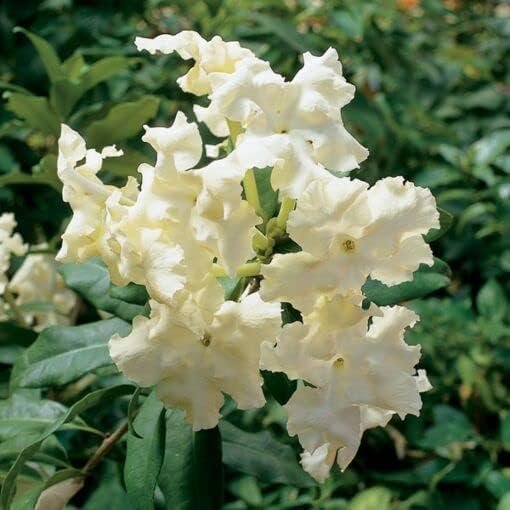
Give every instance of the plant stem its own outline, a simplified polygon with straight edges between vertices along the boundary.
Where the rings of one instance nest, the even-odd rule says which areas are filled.
[[[290,213],[294,208],[296,202],[295,199],[290,198],[285,196],[281,204],[280,210],[277,217],[277,225],[283,230],[285,230],[288,218]]]
[[[247,170],[244,178],[242,182],[245,193],[246,199],[248,202],[254,209],[257,215],[261,217],[265,221],[263,222],[267,221],[267,218],[263,208],[262,208],[255,177],[253,169]]]
[[[125,435],[128,430],[128,421],[126,421],[111,434],[106,437],[98,448],[82,469],[85,475],[90,475],[93,470],[97,467],[102,460],[112,449],[119,440]]]

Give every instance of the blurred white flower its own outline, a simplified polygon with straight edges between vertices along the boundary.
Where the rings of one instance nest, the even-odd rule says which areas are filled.
[[[72,313],[77,303],[77,296],[72,290],[66,287],[62,278],[57,272],[57,265],[52,254],[28,254],[25,259],[8,284],[8,288],[15,296],[15,303],[22,312],[25,322],[35,330],[40,331],[49,325],[71,325]],[[46,243],[32,247],[36,250],[41,250],[47,248]]]
[[[15,255],[20,256],[26,253],[28,246],[24,244],[21,235],[13,232],[17,224],[13,213],[4,213],[0,215],[0,297],[4,292],[8,281],[7,272],[9,269],[11,255]]]

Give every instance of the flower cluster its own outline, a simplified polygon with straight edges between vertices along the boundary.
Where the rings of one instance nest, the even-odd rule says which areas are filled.
[[[0,216],[0,299],[4,297],[4,302],[0,301],[2,305],[1,319],[13,319],[38,331],[42,331],[45,327],[58,324],[66,325],[71,323],[71,315],[77,303],[77,296],[73,291],[66,287],[62,278],[57,272],[57,266],[53,256],[49,253],[40,253],[47,250],[47,244],[40,244],[32,247],[33,253],[27,253],[29,246],[24,243],[19,233],[12,233],[17,224],[12,213],[5,213]],[[7,274],[11,260],[11,255],[26,256],[22,263],[9,281]]]
[[[302,381],[286,405],[289,433],[297,434],[303,447],[302,466],[319,481],[325,480],[335,459],[345,469],[355,454],[365,429],[386,424],[392,415],[418,414],[421,406],[420,392],[429,388],[425,373],[414,369],[421,353],[404,342],[404,329],[414,325],[418,316],[403,307],[363,307],[362,287],[369,276],[391,286],[408,280],[421,263],[432,265],[432,254],[422,235],[439,226],[435,202],[430,192],[398,177],[383,179],[371,187],[359,180],[338,176],[357,168],[369,153],[344,128],[340,111],[354,96],[354,87],[345,80],[336,50],[330,49],[321,56],[303,55],[303,68],[288,82],[249,50],[215,36],[208,42],[194,31],[135,40],[138,48],[153,53],[176,53],[195,64],[178,82],[184,91],[210,99],[207,107],[195,106],[195,115],[216,136],[229,139],[230,153],[200,167],[203,149],[198,127],[179,111],[171,127],[146,127],[142,140],[150,144],[158,156],[154,165],[140,165],[141,183],[130,177],[123,188],[104,184],[97,176],[104,158],[121,154],[113,147],[88,151],[80,135],[64,124],[59,142],[58,174],[64,184],[63,195],[75,213],[63,237],[59,261],[82,261],[98,255],[106,262],[115,285],[144,284],[150,296],[150,317],[136,317],[128,337],[114,336],[109,343],[112,358],[124,375],[144,386],[156,385],[156,392],[166,405],[183,407],[195,431],[216,426],[226,392],[243,409],[264,405],[260,369],[284,373],[291,379]],[[256,172],[271,168],[270,186],[279,194],[280,208],[276,217],[267,218],[258,193]],[[281,302],[301,311],[302,321],[281,325]],[[209,147],[208,157],[220,152]],[[279,249],[285,242],[292,250]]]

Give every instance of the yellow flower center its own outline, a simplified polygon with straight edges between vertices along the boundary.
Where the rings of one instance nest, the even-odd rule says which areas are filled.
[[[341,244],[342,250],[347,253],[352,253],[356,248],[356,244],[354,240],[350,239],[345,239]]]
[[[206,347],[207,347],[210,345],[211,341],[211,336],[209,333],[205,333],[200,340],[202,344]]]
[[[345,363],[345,361],[342,357],[338,357],[333,363],[333,367],[338,369],[343,367]]]

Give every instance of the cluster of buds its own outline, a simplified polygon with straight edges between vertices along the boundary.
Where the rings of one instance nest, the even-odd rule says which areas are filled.
[[[353,458],[365,429],[386,424],[392,415],[418,414],[421,407],[420,392],[430,387],[424,372],[415,370],[421,351],[404,343],[404,330],[418,320],[413,312],[402,307],[363,307],[362,287],[369,276],[391,286],[409,280],[421,263],[432,265],[432,253],[422,236],[440,223],[432,193],[400,178],[385,178],[373,186],[345,176],[369,155],[342,124],[341,109],[354,97],[354,87],[345,80],[336,50],[330,48],[321,57],[303,54],[303,67],[290,82],[272,70],[269,64],[235,42],[224,42],[219,36],[207,41],[195,32],[136,39],[137,49],[166,54],[174,52],[195,64],[178,82],[184,91],[209,98],[208,106],[194,106],[195,115],[213,134],[228,141],[206,149],[207,159],[203,162],[203,146],[197,125],[179,111],[171,127],[146,127],[143,139],[158,154],[155,165],[140,165],[141,185],[131,176],[123,188],[104,184],[97,176],[104,158],[122,154],[113,147],[88,151],[80,135],[64,124],[59,142],[58,174],[64,185],[63,195],[74,211],[57,260],[77,262],[99,255],[108,266],[114,285],[144,284],[150,296],[150,317],[135,317],[131,333],[127,337],[113,336],[109,343],[111,358],[126,376],[142,386],[155,386],[158,397],[169,407],[182,407],[195,431],[217,425],[225,393],[233,398],[241,410],[265,405],[260,369],[284,373],[291,379],[301,381],[286,406],[289,433],[297,435],[304,449],[302,466],[319,481],[326,479],[335,459],[343,470]],[[265,210],[257,186],[257,173],[271,169],[270,184],[279,197],[279,208],[271,219]],[[299,310],[302,320],[282,326],[281,303]],[[227,144],[230,151],[223,157],[214,159]]]

